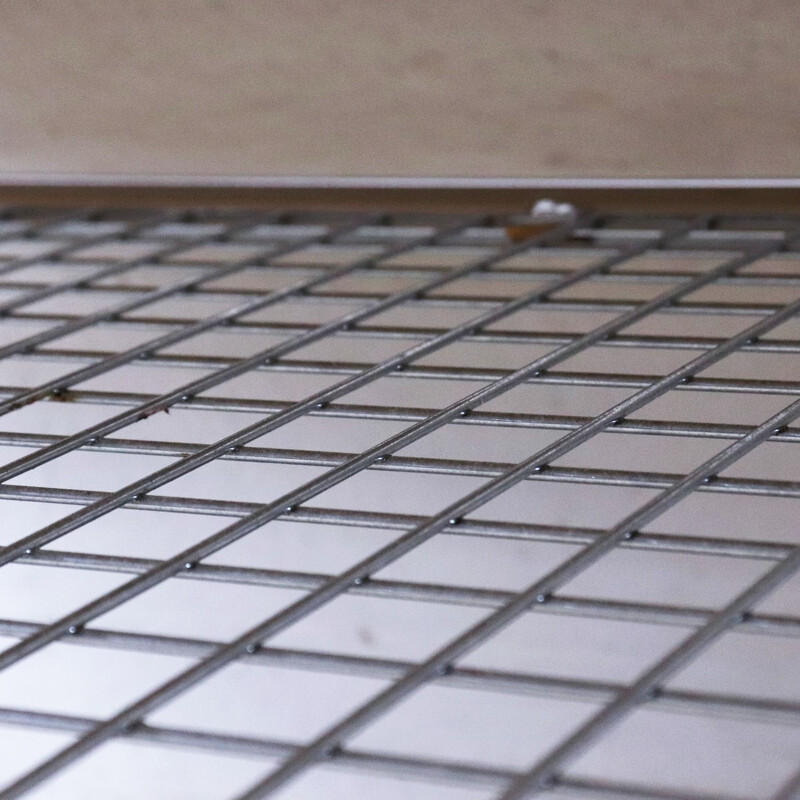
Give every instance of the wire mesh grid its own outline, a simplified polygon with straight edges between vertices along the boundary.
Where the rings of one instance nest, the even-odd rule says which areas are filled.
[[[791,798],[800,792],[800,535],[798,529],[800,414],[800,218],[590,216],[515,244],[502,217],[424,214],[53,211],[8,208],[0,220],[0,514],[0,797],[309,797],[460,798]]]

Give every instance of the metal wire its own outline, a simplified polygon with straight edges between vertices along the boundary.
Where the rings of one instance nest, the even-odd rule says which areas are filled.
[[[792,540],[643,530],[691,494],[795,502],[800,496],[800,480],[722,473],[767,441],[788,449],[800,443],[800,383],[795,369],[776,377],[708,373],[730,356],[797,358],[800,339],[780,331],[800,314],[800,272],[748,269],[797,243],[797,219],[781,220],[779,234],[747,242],[726,233],[726,218],[664,221],[655,236],[633,236],[637,219],[580,218],[577,229],[562,227],[521,243],[507,243],[502,219],[368,216],[317,217],[311,235],[293,235],[291,227],[307,217],[204,212],[165,212],[134,219],[104,210],[58,216],[60,222],[123,220],[117,232],[65,241],[54,217],[26,224],[27,238],[55,245],[51,255],[0,262],[0,289],[19,293],[0,305],[4,322],[49,326],[0,347],[0,361],[80,366],[31,386],[0,385],[0,416],[61,399],[82,407],[122,405],[124,411],[70,433],[0,430],[0,445],[29,451],[0,465],[0,501],[78,505],[78,510],[22,536],[10,534],[0,552],[0,563],[134,576],[46,622],[0,618],[0,634],[18,640],[0,652],[0,677],[55,642],[93,648],[167,654],[191,659],[191,665],[107,717],[77,716],[23,706],[0,708],[0,724],[70,733],[73,740],[6,784],[0,798],[21,797],[115,739],[249,756],[277,766],[237,796],[245,800],[269,796],[320,767],[481,788],[509,800],[552,790],[575,797],[703,797],[703,787],[635,784],[569,773],[573,762],[638,709],[800,728],[800,697],[793,700],[666,687],[666,682],[728,631],[792,640],[800,636],[800,617],[759,610],[756,604],[788,582],[800,567],[800,550]],[[527,769],[366,749],[351,745],[356,734],[392,714],[410,695],[430,685],[563,699],[599,708],[567,735],[554,739]],[[320,672],[384,680],[386,686],[302,743],[220,732],[150,724],[147,717],[238,660],[301,671],[312,683]],[[630,682],[462,666],[459,660],[528,614],[644,623],[690,629],[690,633]],[[345,595],[490,610],[477,621],[444,637],[444,643],[422,660],[382,658],[276,646],[266,643]],[[213,584],[288,588],[304,594],[228,641],[130,632],[94,626],[92,622],[174,578]],[[723,605],[622,601],[570,595],[565,585],[618,551],[714,557],[769,565]],[[563,543],[578,549],[518,591],[375,576],[436,537]],[[206,559],[276,521],[401,531],[400,535],[338,573],[225,565]],[[120,508],[231,518],[224,527],[166,558],[142,558],[55,548],[59,540]],[[482,509],[523,482],[648,490],[651,498],[613,525],[568,526],[481,517]],[[313,506],[314,498],[368,471],[482,481],[431,515]],[[316,467],[316,476],[264,503],[153,493],[211,463]],[[558,462],[578,448],[607,433],[615,443],[657,436],[728,445],[686,473],[660,469],[582,467]],[[169,457],[172,462],[112,491],[20,484],[19,478],[77,452]],[[556,431],[558,436],[523,460],[432,457],[400,452],[451,425],[472,429]],[[303,419],[405,423],[405,428],[357,451],[259,446],[254,440]],[[759,423],[632,417],[672,392],[693,397],[785,396],[786,407]],[[222,414],[253,412],[261,417],[210,444],[111,435],[172,408]],[[485,407],[518,387],[609,388],[633,392],[599,413],[576,415],[554,406],[511,411]],[[78,263],[86,245],[117,241],[160,242],[156,255],[105,261],[88,276],[47,283],[14,277],[29,266]],[[395,385],[421,380],[468,385],[467,393],[436,408],[351,402],[348,395],[386,380]],[[682,352],[690,360],[656,374],[573,371],[568,361],[588,353]],[[134,269],[192,262],[192,250],[205,243],[247,243],[251,253],[209,266],[176,284],[138,284]],[[327,383],[297,400],[210,395],[242,375],[327,377]],[[202,369],[203,375],[164,392],[112,391],[81,386],[86,381],[139,365],[162,371]],[[692,234],[712,230],[728,252],[708,269],[622,271],[634,258],[663,251],[699,256]],[[167,348],[217,330],[244,339],[265,335],[285,337],[245,357],[165,352]],[[369,364],[303,355],[303,348],[333,341],[397,342],[398,352]],[[667,334],[629,330],[663,316],[667,319],[743,319],[733,335]],[[494,366],[488,354],[470,367],[446,359],[453,346],[549,349],[518,367]],[[320,266],[314,246],[346,247],[376,225],[386,228],[379,251]],[[66,336],[96,329],[138,332],[152,338],[121,350],[73,345]],[[74,292],[112,297],[117,303],[87,314],[26,308]],[[453,326],[381,322],[388,311],[471,311]],[[333,303],[349,308],[328,322],[253,318],[268,309],[300,310]],[[506,259],[538,252],[554,261],[580,248],[588,257],[579,268],[505,266]],[[168,298],[226,304],[209,316],[171,317],[155,305]],[[398,267],[398,256],[459,247],[462,264],[448,269],[431,260]],[[374,277],[403,279],[403,289],[386,292],[341,290],[337,283]],[[154,239],[154,227],[212,221],[213,233]],[[542,310],[553,329],[505,330],[501,325],[514,315]],[[601,316],[583,332],[561,332],[575,313]],[[213,282],[251,272],[256,288],[223,288]],[[625,286],[653,286],[643,301],[629,301],[614,291]],[[292,264],[314,268],[298,283],[281,259],[291,255]],[[763,302],[755,295],[768,287],[781,288],[785,302]],[[741,303],[706,290],[753,289]],[[278,290],[258,289],[259,274],[284,278]],[[787,773],[776,799],[794,796],[797,780]],[[604,288],[602,298],[568,297],[568,290]],[[462,292],[463,280],[485,280],[486,290]],[[96,283],[113,275],[127,279],[124,285]],[[28,219],[26,210],[8,210],[7,219]],[[252,234],[267,222],[273,238]],[[440,364],[419,363],[436,353]]]

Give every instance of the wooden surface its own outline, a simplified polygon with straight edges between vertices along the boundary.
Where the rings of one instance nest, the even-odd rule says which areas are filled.
[[[180,176],[175,178],[149,175],[59,175],[51,173],[0,173],[0,205],[18,206],[35,205],[58,207],[237,207],[259,209],[294,209],[433,212],[528,214],[536,201],[546,198],[602,213],[695,215],[700,214],[800,214],[800,180],[747,180],[729,179],[686,181],[680,180],[540,179],[536,180],[441,178],[425,181],[418,178],[401,179],[349,178],[224,178]]]
[[[6,171],[275,175],[350,175],[691,176],[800,176],[800,5],[792,0],[569,0],[538,2],[399,2],[392,4],[359,1],[241,2],[186,0],[32,0],[25,2],[0,2],[0,169]]]

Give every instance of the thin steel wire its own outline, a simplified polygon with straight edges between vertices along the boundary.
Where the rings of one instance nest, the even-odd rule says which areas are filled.
[[[773,797],[772,800],[796,800],[800,795],[800,769],[796,774],[789,779]]]
[[[630,517],[546,576],[533,584],[494,613],[408,673],[399,681],[320,736],[241,797],[247,800],[263,797],[315,762],[329,757],[343,741],[425,682],[450,669],[452,661],[506,626],[533,602],[546,603],[552,591],[595,562],[619,542],[636,535],[639,528],[673,505],[704,482],[715,478],[718,472],[800,415],[800,404],[798,400],[659,495]],[[599,415],[591,422],[499,476],[418,528],[344,575],[352,581],[351,574],[385,565],[436,533],[447,524],[458,524],[461,518],[495,497],[535,470],[549,467],[549,463],[625,415],[644,405],[715,361],[736,350],[739,344],[800,312],[800,299],[732,338],[726,343],[681,367],[652,385]],[[800,552],[793,550],[768,575],[778,576],[750,588],[757,600],[756,587],[772,588],[800,566]],[[509,790],[508,798],[523,797],[529,788],[526,775]],[[716,615],[699,632],[711,631],[717,636]],[[743,607],[734,604],[731,619],[742,613]],[[272,632],[266,623],[257,629],[258,634]],[[541,783],[542,773],[532,772],[532,780]],[[548,766],[541,769],[547,779],[553,778]],[[731,621],[725,615],[725,627]],[[307,599],[299,603],[312,605]],[[340,578],[328,585],[339,584]]]
[[[607,342],[602,346],[610,348],[642,348],[676,350],[705,350],[724,342],[723,338],[713,337],[622,335]],[[552,334],[512,331],[483,331],[473,335],[464,336],[463,342],[471,343],[563,345],[577,338],[580,334]],[[447,331],[443,328],[418,328],[407,326],[389,326],[373,327],[362,325],[355,329],[342,332],[344,338],[375,340],[379,339],[432,338]],[[232,320],[229,324],[243,331],[270,334],[298,334],[315,328],[310,324],[295,323],[289,324]],[[777,340],[760,340],[742,348],[742,352],[783,353],[800,353],[800,340]],[[48,358],[98,358],[108,355],[108,351],[82,349],[64,350],[49,348],[39,355]],[[140,317],[133,321],[123,321],[123,327],[135,328],[176,324],[176,320],[169,318],[162,319],[154,318],[145,320]],[[168,365],[177,364],[184,366],[204,366],[207,362],[197,357],[176,355],[170,357],[165,355],[163,363]],[[66,319],[63,315],[30,315],[23,318],[39,320]],[[222,361],[226,357],[216,357]]]
[[[798,353],[799,342],[764,336],[800,313],[800,299],[785,303],[692,302],[691,293],[707,285],[784,286],[790,299],[798,279],[779,274],[739,275],[739,271],[769,254],[792,248],[794,230],[752,248],[703,273],[615,273],[617,265],[657,247],[688,247],[686,233],[720,221],[694,220],[678,228],[665,224],[658,238],[620,239],[617,252],[578,270],[527,273],[538,285],[518,296],[445,294],[447,285],[480,273],[517,280],[521,273],[494,268],[504,258],[532,247],[558,246],[571,236],[567,229],[481,257],[455,269],[386,268],[381,261],[427,244],[445,244],[477,221],[465,220],[366,257],[271,293],[205,288],[204,283],[254,267],[317,242],[335,242],[377,216],[349,219],[333,230],[261,252],[165,287],[127,285],[118,293],[136,292],[135,298],[89,315],[26,313],[25,305],[70,291],[95,290],[94,280],[179,255],[203,242],[230,241],[259,220],[231,214],[221,233],[168,244],[156,256],[116,261],[86,278],[47,285],[13,280],[13,271],[51,258],[18,259],[0,268],[0,286],[24,292],[1,308],[8,320],[53,321],[53,327],[0,349],[0,357],[89,361],[86,365],[32,388],[0,387],[0,414],[49,397],[128,407],[120,414],[69,436],[0,432],[0,443],[36,449],[0,468],[0,498],[79,504],[79,510],[1,549],[0,561],[134,574],[131,580],[47,625],[0,619],[0,630],[20,640],[0,654],[0,671],[63,637],[73,644],[193,655],[197,663],[106,720],[0,708],[0,722],[71,731],[79,738],[0,792],[2,798],[18,797],[115,736],[128,736],[158,743],[278,757],[280,766],[240,797],[261,798],[317,764],[487,786],[512,799],[552,786],[583,797],[675,797],[655,789],[573,779],[561,773],[564,764],[642,702],[664,711],[798,723],[800,703],[661,689],[662,681],[726,630],[782,636],[800,636],[800,619],[750,612],[753,603],[780,585],[800,566],[800,550],[785,543],[639,533],[639,528],[695,491],[792,498],[800,496],[798,481],[717,477],[717,473],[766,440],[796,444],[800,431],[788,427],[800,414],[798,400],[759,426],[625,418],[670,390],[800,395],[800,381],[697,377],[699,373],[733,353]],[[592,699],[603,709],[526,773],[424,758],[404,758],[348,749],[347,738],[388,712],[407,695],[432,680],[446,685]],[[148,726],[143,717],[239,657],[262,663],[390,679],[389,687],[305,745]],[[629,619],[692,627],[695,632],[631,685],[453,667],[453,661],[527,612]],[[275,649],[263,642],[345,593],[492,608],[490,615],[420,663]],[[556,594],[563,583],[617,547],[765,559],[774,565],[722,610],[596,600]],[[172,577],[304,589],[304,597],[227,643],[84,628],[91,620]],[[583,544],[579,553],[520,593],[371,578],[373,574],[436,535],[514,537]],[[201,564],[204,558],[278,518],[401,530],[402,536],[338,575]],[[651,501],[609,531],[463,519],[522,480],[661,489]],[[166,560],[135,559],[40,548],[121,506],[240,517],[220,531]],[[366,469],[489,478],[487,482],[443,511],[430,517],[314,508],[308,500]],[[665,472],[552,467],[550,463],[602,431],[634,437],[643,433],[728,440],[733,443],[686,476]],[[218,459],[327,467],[321,475],[268,504],[149,496],[151,491]],[[563,430],[561,438],[518,464],[393,455],[399,450],[450,423]],[[76,449],[180,457],[178,461],[116,491],[103,493],[4,483]],[[361,453],[309,452],[248,446],[253,439],[305,415],[408,421],[411,426]],[[257,411],[268,416],[210,445],[103,437],[169,407]],[[633,395],[594,417],[487,411],[478,407],[526,383],[631,388]],[[483,381],[486,385],[442,409],[361,406],[337,401],[383,377]],[[701,351],[694,359],[663,376],[563,373],[552,368],[593,346]],[[228,399],[199,394],[256,369],[345,376],[340,381],[297,402]],[[211,367],[214,372],[161,395],[73,389],[77,383],[144,359],[150,367]],[[413,362],[454,342],[552,345],[554,349],[517,370],[429,366]],[[411,337],[420,342],[374,365],[292,361],[283,356],[334,334],[369,339]],[[289,334],[290,339],[242,359],[166,355],[157,351],[224,325],[233,332]],[[654,314],[759,315],[763,318],[731,337],[633,335],[620,332]],[[620,314],[586,333],[516,333],[484,328],[533,305],[553,311],[602,311]],[[39,349],[70,333],[109,324],[126,328],[170,325],[172,329],[125,351]],[[362,306],[325,324],[253,322],[240,317],[290,298],[300,303],[357,302]],[[562,300],[550,296],[585,280],[666,283],[671,287],[645,302]],[[470,307],[478,316],[450,328],[378,327],[363,323],[390,308]],[[196,296],[223,296],[243,304],[205,318],[119,317],[189,290]],[[318,286],[367,271],[420,278],[414,287],[392,293],[313,292]],[[67,243],[53,258],[63,259],[89,243],[119,239],[113,235]],[[128,225],[124,235],[137,240],[154,223],[151,217]],[[49,228],[44,222],[29,232],[36,237]],[[793,796],[791,780],[779,798]]]

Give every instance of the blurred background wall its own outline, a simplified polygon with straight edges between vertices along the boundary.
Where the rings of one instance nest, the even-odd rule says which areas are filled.
[[[405,0],[387,4],[362,0],[285,2],[209,0],[0,0],[0,170],[271,175],[690,176],[790,176],[800,174],[800,5],[792,0],[551,0],[506,2]]]

